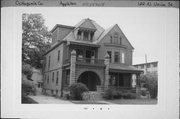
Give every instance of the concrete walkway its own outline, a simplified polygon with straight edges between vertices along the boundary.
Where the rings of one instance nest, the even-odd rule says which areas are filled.
[[[31,98],[35,101],[40,104],[74,104],[72,102],[64,100],[50,96],[42,95],[31,96],[33,95],[29,96]]]

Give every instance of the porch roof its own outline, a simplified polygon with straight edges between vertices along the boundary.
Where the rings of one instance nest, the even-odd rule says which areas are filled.
[[[118,72],[123,73],[121,72],[126,73],[139,73],[143,72],[143,70],[137,69],[137,68],[133,66],[121,65],[110,65],[110,72]]]

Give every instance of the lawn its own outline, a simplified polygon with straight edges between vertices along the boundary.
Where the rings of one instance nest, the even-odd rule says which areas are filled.
[[[31,98],[27,96],[23,96],[22,99],[22,104],[37,104],[37,102],[32,99]]]
[[[105,100],[108,102],[116,104],[141,104],[145,105],[150,104],[157,104],[157,99],[115,99],[113,100]]]
[[[113,104],[117,104],[124,105],[122,104],[129,105],[134,104],[139,105],[137,104],[144,105],[152,105],[157,104],[157,100],[155,99],[115,99],[113,100],[108,100],[94,101],[83,101],[85,100],[79,101],[75,101],[71,100],[72,103],[77,104],[111,104],[109,105]]]
[[[71,101],[72,103],[77,104],[107,104],[107,103],[96,101],[87,101],[81,100],[83,101]]]

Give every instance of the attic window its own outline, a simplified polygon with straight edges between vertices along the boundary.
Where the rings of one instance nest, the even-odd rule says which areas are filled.
[[[84,33],[84,40],[88,40],[88,32],[86,30]]]
[[[82,31],[79,30],[77,35],[77,39],[81,39],[81,35]]]
[[[91,42],[93,40],[94,32],[91,32],[91,38],[90,36],[91,40],[90,38]]]
[[[120,44],[121,46],[122,43],[122,37],[119,38]]]
[[[114,43],[117,44],[118,44],[118,33],[115,33],[114,36]]]

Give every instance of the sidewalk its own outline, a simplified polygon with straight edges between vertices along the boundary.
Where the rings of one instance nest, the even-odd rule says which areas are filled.
[[[33,95],[29,96],[31,98],[35,101],[40,104],[74,104],[72,102],[64,100],[50,96],[41,95],[31,96]]]

